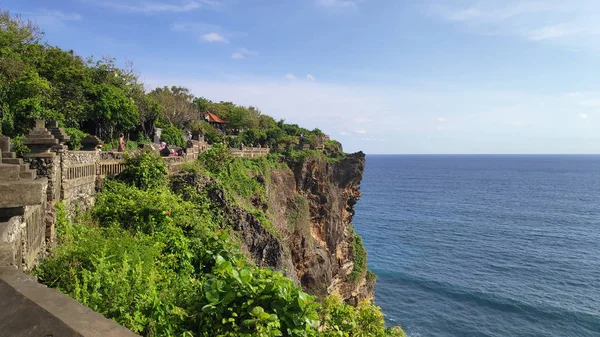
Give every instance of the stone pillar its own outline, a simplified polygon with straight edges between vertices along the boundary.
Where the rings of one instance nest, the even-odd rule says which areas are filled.
[[[58,123],[55,121],[51,121],[46,124],[46,127],[51,134],[58,140],[59,145],[52,147],[52,151],[57,152],[63,151],[67,149],[66,145],[63,145],[70,140],[70,138],[62,128],[59,128]]]
[[[153,138],[154,143],[158,144],[160,143],[160,139],[162,134],[162,129],[160,128],[155,128],[155,132],[154,139]]]
[[[11,152],[10,149],[10,138],[5,136],[0,136],[0,151],[4,152],[5,153]]]
[[[89,135],[84,138],[83,138],[81,142],[83,151],[93,151],[97,150],[99,145],[103,142],[97,137],[92,135]]]
[[[44,120],[36,120],[35,128],[28,133],[22,142],[32,150],[26,155],[24,159],[29,164],[31,168],[35,169],[38,177],[47,177],[48,185],[46,192],[46,200],[44,214],[44,220],[46,228],[46,242],[50,243],[55,240],[55,210],[54,208],[56,201],[60,200],[61,180],[61,168],[60,157],[50,151],[54,147],[59,145],[59,140],[46,128]],[[58,126],[51,122],[50,127]]]
[[[51,157],[55,155],[49,151],[51,148],[59,143],[57,139],[46,129],[44,120],[36,120],[36,127],[32,130],[24,137],[23,144],[28,146],[30,148],[31,152],[26,155],[26,157]]]

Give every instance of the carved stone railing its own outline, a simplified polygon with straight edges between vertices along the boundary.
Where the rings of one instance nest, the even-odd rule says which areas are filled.
[[[233,148],[229,150],[233,157],[255,158],[267,156],[270,152],[270,148],[250,147],[244,147],[241,149],[237,149]]]

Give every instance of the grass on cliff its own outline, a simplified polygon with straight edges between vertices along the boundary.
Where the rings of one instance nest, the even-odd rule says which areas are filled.
[[[352,282],[358,282],[362,277],[367,270],[367,253],[365,249],[363,244],[362,239],[357,233],[354,233],[352,244],[353,260],[353,269],[351,273],[347,277],[348,280]]]
[[[322,305],[280,273],[250,264],[221,221],[219,212],[211,209],[208,200],[196,199],[194,203],[185,201],[165,186],[135,185],[135,180],[108,180],[100,193],[90,215],[79,221],[70,222],[63,207],[57,204],[57,231],[59,244],[34,272],[44,284],[56,288],[74,298],[83,304],[143,336],[361,336],[405,336],[400,328],[385,328],[383,316],[378,307],[365,302],[356,308],[346,305],[336,296],[328,297]],[[131,165],[151,162],[145,159],[127,162]]]
[[[227,199],[253,215],[267,231],[276,237],[281,239],[281,234],[275,227],[264,211],[270,209],[266,189],[270,185],[271,175],[271,171],[277,169],[288,168],[285,164],[279,162],[277,157],[273,156],[254,158],[233,158],[227,148],[223,146],[216,146],[201,155],[199,161],[200,165],[204,168],[204,173],[214,178],[225,193]]]

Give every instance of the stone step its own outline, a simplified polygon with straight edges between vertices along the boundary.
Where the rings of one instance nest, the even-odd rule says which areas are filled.
[[[0,180],[7,181],[12,181],[19,180],[20,176],[20,167],[16,165],[7,164],[3,163],[4,164],[0,164]]]
[[[22,172],[20,172],[19,177],[22,179],[34,180],[37,177],[36,172],[35,170],[29,170]]]
[[[29,170],[29,164],[25,163],[18,165],[20,166],[20,170],[21,172],[25,172]]]
[[[3,158],[2,161],[3,164],[8,164],[19,165],[23,164],[23,160],[20,158]]]
[[[14,152],[2,152],[2,158],[11,159],[15,159],[16,157],[16,153]]]

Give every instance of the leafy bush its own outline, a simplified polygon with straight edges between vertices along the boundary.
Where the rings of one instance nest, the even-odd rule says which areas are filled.
[[[162,158],[158,155],[148,151],[144,151],[139,154],[134,156],[130,155],[126,155],[124,163],[125,168],[124,169],[119,176],[120,180],[126,181],[142,189],[147,189],[154,187],[165,185],[166,181],[167,168]]]
[[[267,141],[267,135],[265,131],[258,129],[248,129],[239,134],[238,138],[244,145],[248,146],[253,145],[253,146],[262,145],[266,145]]]
[[[209,150],[201,154],[199,161],[206,167],[208,171],[216,173],[225,168],[230,164],[233,159],[230,152],[226,146],[220,144],[216,144]]]
[[[173,146],[185,147],[186,143],[186,139],[185,138],[182,130],[176,126],[172,124],[162,126],[161,141]]]
[[[320,312],[321,327],[320,325],[320,336],[327,337],[336,337],[340,336],[355,337],[407,337],[400,327],[385,328],[384,315],[381,313],[380,308],[366,301],[361,302],[356,308],[348,305],[343,302],[339,296],[334,294],[329,296],[325,299]]]
[[[26,154],[32,151],[24,144],[23,143],[24,136],[20,135],[13,138],[12,137],[12,142],[13,148],[12,146],[12,151],[16,153],[17,156],[21,157]]]
[[[354,282],[358,281],[363,275],[366,271],[367,265],[367,253],[365,249],[363,244],[362,239],[359,235],[355,233],[352,244],[353,256],[353,261],[354,263],[352,272],[347,276],[348,280]]]
[[[220,133],[213,127],[207,122],[203,120],[193,122],[190,126],[191,130],[194,131],[201,132],[205,139],[209,144],[217,144],[222,142],[222,137]]]
[[[80,150],[82,146],[81,142],[83,138],[85,138],[88,134],[76,128],[65,128],[63,129],[65,132],[70,138],[68,142],[69,148],[72,150]]]
[[[142,232],[148,234],[163,230],[169,225],[173,223],[173,216],[183,214],[186,212],[182,204],[183,202],[180,198],[173,194],[165,187],[157,188],[150,190],[142,190],[117,181],[109,181],[105,182],[103,193],[99,193],[93,212],[94,217],[104,226],[109,226],[117,224],[134,232]]]

